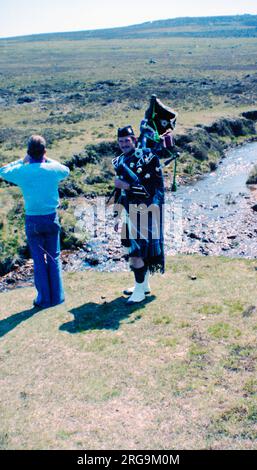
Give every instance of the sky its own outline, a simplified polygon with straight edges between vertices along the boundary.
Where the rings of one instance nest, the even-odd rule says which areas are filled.
[[[161,19],[173,18],[187,16],[212,16],[242,14],[257,14],[257,0],[153,0],[0,0],[0,37],[7,37],[50,32],[73,31],[85,30],[123,26]]]

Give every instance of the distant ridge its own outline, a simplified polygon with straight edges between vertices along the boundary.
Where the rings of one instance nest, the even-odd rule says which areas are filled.
[[[257,37],[257,15],[245,14],[244,15],[195,17],[188,17],[158,20],[129,26],[102,29],[71,32],[45,33],[23,36],[19,36],[8,38],[1,38],[0,41],[41,41],[64,40],[109,39],[125,39],[175,37]]]

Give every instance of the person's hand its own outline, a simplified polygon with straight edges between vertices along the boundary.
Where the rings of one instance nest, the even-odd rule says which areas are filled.
[[[115,188],[127,190],[131,189],[130,188],[130,186],[127,182],[123,181],[118,178],[116,178],[115,181]]]
[[[23,160],[24,165],[25,164],[30,162],[30,157],[27,153]]]

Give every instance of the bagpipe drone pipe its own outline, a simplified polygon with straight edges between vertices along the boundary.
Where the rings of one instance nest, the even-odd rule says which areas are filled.
[[[140,135],[138,139],[138,148],[149,148],[160,158],[165,159],[161,167],[166,167],[174,160],[174,166],[173,179],[171,191],[176,191],[177,189],[176,179],[177,159],[180,155],[180,153],[175,151],[175,147],[173,133],[176,124],[177,114],[173,109],[165,105],[158,99],[156,95],[152,95],[151,97],[149,106],[145,113],[145,118],[141,121],[140,130]]]

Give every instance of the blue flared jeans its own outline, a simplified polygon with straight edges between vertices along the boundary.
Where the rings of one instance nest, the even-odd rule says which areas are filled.
[[[48,307],[56,305],[64,301],[64,294],[61,269],[60,254],[60,227],[57,213],[53,213],[46,215],[40,215],[32,216],[26,215],[25,222],[26,234],[31,254],[34,264],[34,280],[37,291],[37,297],[35,303],[43,307]]]

